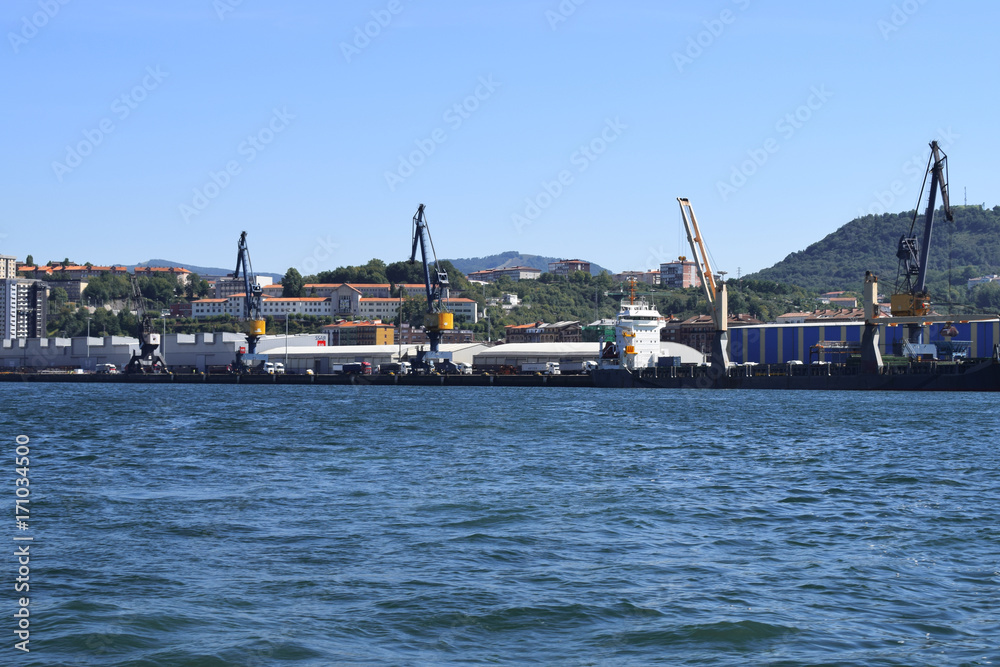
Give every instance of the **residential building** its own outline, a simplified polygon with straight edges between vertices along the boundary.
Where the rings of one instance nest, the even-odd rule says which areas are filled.
[[[701,286],[701,281],[698,272],[696,263],[687,259],[682,256],[675,262],[669,262],[660,264],[660,285],[664,287],[680,289],[684,288]]]
[[[711,353],[711,344],[715,334],[715,328],[714,319],[709,315],[699,315],[683,321],[673,318],[669,320],[661,331],[661,341],[678,343],[688,346],[706,354]],[[730,315],[727,327],[731,330],[746,326],[761,325],[761,321],[746,314]]]
[[[124,266],[105,266],[61,264],[54,264],[49,266],[20,265],[17,270],[30,278],[46,280],[47,282],[56,281],[85,281],[89,278],[93,278],[108,273],[115,275],[128,275],[128,269]]]
[[[657,270],[651,270],[649,271],[625,271],[614,275],[613,278],[617,283],[625,283],[632,279],[639,283],[650,285],[659,285],[661,282],[661,273]]]
[[[13,278],[17,278],[17,272],[19,269],[16,257],[12,256],[0,255],[0,280]]]
[[[47,334],[47,284],[43,281],[31,279],[7,278],[0,280],[0,339],[7,340],[19,338],[45,338]]]
[[[979,285],[991,282],[1000,282],[1000,276],[993,274],[994,275],[984,276],[976,278],[968,279],[966,288],[970,290]]]
[[[567,276],[576,271],[582,271],[589,274],[591,271],[591,263],[576,259],[567,259],[554,262],[550,262],[548,272],[560,276]]]
[[[224,298],[234,294],[242,294],[246,292],[244,277],[234,278],[231,273],[225,277],[216,279],[214,286],[214,298]],[[273,279],[268,276],[256,276],[258,284],[263,288],[273,283]]]
[[[577,321],[565,321],[550,324],[538,322],[521,325],[512,325],[505,327],[505,337],[507,343],[552,343],[556,342],[563,343],[582,342],[582,324]]]
[[[391,320],[397,317],[401,300],[397,297],[389,298],[360,298],[359,303],[359,309],[356,316],[366,319],[376,318]],[[478,304],[475,300],[455,297],[442,300],[447,310],[453,314],[456,324],[463,321],[473,324],[479,322]],[[420,297],[425,297],[422,292]]]
[[[193,315],[193,308],[191,303],[187,302],[181,302],[177,303],[170,304],[170,316],[176,318],[191,318]]]
[[[375,321],[346,322],[342,321],[322,327],[322,331],[328,334],[328,344],[332,346],[355,345],[395,345],[395,330],[392,324]]]
[[[429,338],[424,327],[412,327],[407,323],[402,323],[400,330],[400,343],[404,345],[408,344],[415,345],[425,345],[430,343]],[[472,343],[474,334],[471,330],[459,329],[441,332],[440,344],[453,344]]]
[[[485,282],[493,282],[505,276],[515,281],[538,279],[542,272],[540,269],[522,266],[515,266],[511,267],[503,267],[473,272],[467,275],[468,279],[472,281]]]
[[[134,270],[135,277],[171,277],[175,279],[182,285],[186,285],[192,272],[187,269],[176,267],[143,267],[137,266]],[[271,282],[271,278],[264,278],[269,282]]]

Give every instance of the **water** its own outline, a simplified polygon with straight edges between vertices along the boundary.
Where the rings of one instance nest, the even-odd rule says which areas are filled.
[[[4,385],[3,436],[7,443],[4,501],[12,514],[15,435],[31,437],[31,654],[13,650],[15,593],[4,585],[0,663],[32,665],[384,665],[469,664],[618,665],[1000,665],[1000,533],[996,397],[985,395],[366,387]],[[9,556],[0,577],[10,583],[18,567]],[[21,534],[10,517],[5,540]]]

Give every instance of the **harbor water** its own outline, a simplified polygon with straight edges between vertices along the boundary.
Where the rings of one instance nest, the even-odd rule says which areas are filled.
[[[6,385],[2,388],[8,555],[30,535],[30,594],[14,593],[17,557],[4,558],[0,665],[420,665],[461,664],[622,665],[1000,665],[1000,481],[995,398],[987,394],[322,386]],[[15,529],[15,438],[30,438],[30,528]],[[30,653],[15,649],[18,597],[30,595]]]

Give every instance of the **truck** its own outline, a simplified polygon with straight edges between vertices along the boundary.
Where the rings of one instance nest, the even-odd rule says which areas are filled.
[[[116,365],[112,363],[102,363],[96,365],[96,373],[101,374],[117,374],[118,370]]]
[[[378,370],[378,374],[384,374],[407,375],[411,372],[411,364],[408,362],[402,362],[398,363],[384,363],[379,365]]]
[[[357,362],[333,365],[332,369],[333,373],[370,375],[372,371],[370,362],[364,361],[360,362]]]
[[[561,375],[559,362],[550,362],[526,363],[521,364],[520,371],[523,374]]]
[[[583,361],[559,361],[559,370],[560,374],[588,374],[597,368],[597,361],[585,360]]]

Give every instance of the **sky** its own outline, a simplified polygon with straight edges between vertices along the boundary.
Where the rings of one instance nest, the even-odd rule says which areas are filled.
[[[844,0],[834,3],[739,0],[656,2],[645,0],[362,0],[354,2],[235,0],[6,0],[3,17],[0,194],[0,253],[23,259],[130,264],[157,258],[204,266],[235,267],[237,241],[245,229],[255,270],[280,273],[293,266],[304,274],[380,258],[388,262],[409,259],[412,217],[422,202],[439,258],[478,257],[506,251],[589,260],[615,271],[650,269],[689,253],[676,197],[690,198],[716,269],[734,276],[764,269],[863,214],[914,209],[932,139],[949,155],[952,203],[999,204],[1000,134],[997,130],[1000,3],[956,0]]]

